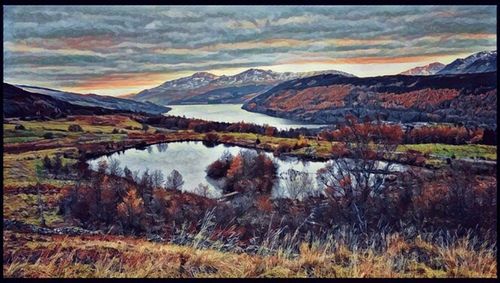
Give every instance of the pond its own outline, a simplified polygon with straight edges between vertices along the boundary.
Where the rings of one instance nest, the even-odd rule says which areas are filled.
[[[275,117],[259,113],[251,112],[245,110],[241,108],[242,104],[209,104],[205,105],[169,105],[167,106],[173,109],[166,113],[166,115],[179,116],[184,116],[187,118],[194,118],[212,121],[233,123],[237,122],[254,123],[252,124],[262,125],[266,124],[277,128],[281,130],[285,130],[293,128],[299,128],[303,127],[308,128],[319,128],[327,125],[299,123],[301,122]]]
[[[113,159],[119,161],[122,169],[126,166],[132,171],[138,171],[141,175],[147,168],[150,172],[156,170],[160,170],[166,178],[174,169],[180,172],[184,180],[184,184],[181,190],[196,193],[196,189],[200,183],[209,187],[209,197],[221,197],[222,191],[216,181],[211,179],[206,176],[206,167],[221,157],[226,150],[234,156],[242,150],[255,152],[257,150],[221,144],[211,147],[207,147],[201,142],[172,142],[148,146],[144,149],[130,149],[94,159],[88,161],[92,169],[96,169],[99,161],[105,160],[109,163]],[[292,168],[297,171],[309,174],[313,181],[310,189],[319,192],[323,189],[319,186],[316,180],[316,174],[317,170],[324,168],[327,162],[303,161],[295,157],[288,157],[280,158],[274,157],[272,153],[263,152],[278,165],[278,180],[274,185],[272,192],[272,197],[289,197],[290,193],[287,189],[286,178],[288,170]]]

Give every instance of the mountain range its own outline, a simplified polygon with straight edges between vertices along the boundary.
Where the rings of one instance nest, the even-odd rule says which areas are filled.
[[[218,103],[242,103],[268,90],[278,83],[293,79],[328,73],[333,74],[339,74],[344,76],[353,77],[353,75],[344,72],[332,70],[326,71],[293,73],[291,72],[274,72],[270,70],[250,69],[235,75],[229,76],[224,75],[220,76],[205,72],[199,72],[187,77],[165,82],[160,86],[142,91],[134,95],[126,97],[138,101],[148,101],[162,105],[171,104],[195,104]]]
[[[443,64],[438,62],[434,62],[427,65],[413,68],[403,72],[399,74],[402,75],[431,75],[435,74],[445,67],[446,65]]]
[[[14,86],[4,83],[4,117],[33,116],[56,117],[81,113],[96,115],[110,113],[129,113],[136,112],[158,114],[168,112],[170,108],[154,104],[196,104],[219,103],[244,103],[243,109],[310,123],[336,123],[349,113],[361,117],[378,114],[390,121],[415,122],[437,121],[442,122],[467,122],[475,125],[484,124],[496,126],[496,93],[497,89],[496,72],[496,51],[486,51],[477,53],[462,59],[458,59],[445,66],[439,63],[434,63],[406,71],[399,75],[361,78],[339,71],[327,71],[294,73],[288,72],[282,73],[258,69],[250,69],[232,76],[219,76],[205,72],[199,72],[190,76],[166,82],[159,86],[128,97],[130,99],[90,94],[81,94],[25,85]]]
[[[380,116],[383,120],[399,122],[435,122],[466,123],[470,125],[478,125],[485,124],[496,128],[497,83],[496,72],[487,73],[455,74],[420,76],[399,75],[361,78],[327,74],[288,81],[278,85],[266,92],[252,99],[243,105],[243,109],[264,114],[306,122],[322,124],[341,122],[348,113],[360,118]]]
[[[493,51],[485,51],[476,53],[462,59],[457,59],[440,70],[437,74],[452,74],[469,73],[473,73],[492,72],[497,70],[497,50]]]

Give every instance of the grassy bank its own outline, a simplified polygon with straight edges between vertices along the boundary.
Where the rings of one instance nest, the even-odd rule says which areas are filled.
[[[107,115],[95,117],[78,116],[50,121],[11,121],[4,124],[4,185],[26,186],[35,183],[34,169],[45,155],[52,157],[58,154],[70,153],[67,158],[63,158],[63,162],[74,162],[78,151],[78,146],[84,144],[89,145],[103,143],[130,143],[131,146],[146,141],[150,143],[165,141],[196,140],[203,140],[205,134],[185,130],[179,131],[169,131],[165,129],[151,127],[146,131],[141,130],[142,125],[129,117],[116,115]],[[445,158],[462,158],[496,160],[496,146],[478,145],[474,144],[464,145],[430,144],[407,144],[398,146],[399,153],[413,150],[428,154],[432,156],[426,162],[430,164],[443,164],[438,159]],[[242,146],[273,150],[283,144],[293,147],[299,140],[292,138],[282,138],[248,133],[218,132],[219,141]],[[329,158],[332,144],[331,142],[305,138],[304,140],[313,150],[315,156],[322,158]],[[299,156],[308,156],[304,147],[292,151],[291,154]],[[83,132],[69,132],[68,127],[73,124],[82,126]],[[43,138],[46,133],[51,133],[55,136],[51,139]],[[15,125],[24,125],[24,130],[15,129]],[[53,184],[61,183],[59,181],[47,180]],[[137,135],[132,140],[128,135]],[[257,145],[257,140],[261,142]]]
[[[494,251],[490,249],[472,250],[468,239],[457,240],[455,244],[447,246],[441,246],[429,243],[418,238],[412,241],[406,241],[400,236],[395,234],[388,236],[387,247],[381,252],[370,248],[353,250],[343,243],[331,241],[327,243],[314,242],[301,244],[299,253],[293,256],[286,256],[283,252],[272,255],[256,255],[222,252],[215,249],[200,249],[189,245],[185,246],[149,242],[135,238],[115,236],[48,236],[19,233],[4,231],[4,264],[3,269],[5,277],[29,277],[33,278],[48,277],[218,277],[329,277],[333,278],[356,277],[496,277],[496,260]]]

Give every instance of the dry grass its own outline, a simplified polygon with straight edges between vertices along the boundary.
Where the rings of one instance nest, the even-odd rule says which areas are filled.
[[[141,239],[111,236],[91,236],[69,237],[14,233],[10,231],[4,231],[4,276],[9,277],[306,277],[496,277],[497,267],[494,249],[486,247],[474,249],[475,244],[473,240],[465,238],[446,245],[432,244],[421,239],[408,242],[398,235],[391,235],[387,241],[387,245],[382,252],[373,248],[359,249],[346,242],[331,239],[302,244],[291,236],[284,239],[270,235],[259,248],[256,254],[239,253],[237,249],[225,249],[221,242],[205,246],[204,238],[209,238],[209,233],[200,232],[193,240],[182,245],[152,243]],[[85,132],[104,133],[92,135],[91,141],[117,141],[127,135],[111,135],[112,129],[137,128],[141,125],[127,118],[108,117],[100,122],[77,118],[73,121],[30,122],[22,121],[27,129],[19,139],[16,132],[10,132],[8,142],[24,142],[42,136],[45,131],[53,131],[65,137],[56,139],[62,142],[75,141],[79,134],[67,132],[68,125],[74,123],[81,124]],[[4,155],[4,185],[24,188],[35,183],[34,167],[46,155],[53,157],[56,153],[75,148],[60,146],[55,148]],[[35,195],[21,190],[12,194],[4,191],[4,218],[15,219],[33,224],[38,224]],[[58,226],[63,221],[56,213],[55,201],[59,193],[42,195],[47,207],[45,216],[49,226]],[[252,145],[256,142],[257,135],[246,133],[219,133],[221,139]],[[260,145],[275,148],[282,142],[293,146],[298,140],[259,135]],[[166,134],[166,140],[173,141],[183,139],[203,139],[204,135],[189,130]],[[327,157],[331,148],[331,142],[308,140],[309,144],[315,148],[318,155]],[[495,147],[471,151],[466,154],[490,154]],[[65,186],[65,181],[45,180],[44,182],[61,187]],[[425,149],[439,154],[443,149],[430,148],[425,145]],[[13,124],[4,124],[4,132],[13,130]],[[449,146],[445,153],[457,148]],[[303,153],[305,149],[299,149],[295,153]],[[152,126],[147,134],[155,130]]]
[[[138,277],[325,277],[334,278],[359,277],[496,277],[497,266],[494,250],[485,248],[476,251],[471,247],[468,239],[463,239],[450,246],[440,246],[431,244],[419,239],[408,242],[398,235],[389,236],[387,250],[378,253],[372,249],[349,249],[345,243],[335,241],[304,243],[300,245],[299,254],[294,256],[286,256],[281,253],[266,256],[241,253],[223,252],[212,249],[198,249],[191,246],[184,246],[148,242],[140,239],[116,236],[77,236],[73,237],[24,234],[4,231],[4,277],[31,277],[35,278],[48,277]]]

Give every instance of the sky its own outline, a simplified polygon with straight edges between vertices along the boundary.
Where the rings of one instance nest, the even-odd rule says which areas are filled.
[[[292,72],[324,70],[341,70],[361,77],[396,74],[410,68],[438,61],[445,64],[479,51],[496,50],[496,6],[188,6],[4,6],[4,67],[4,82],[38,86],[83,93],[93,93],[116,96],[133,93],[159,85],[165,81],[187,76],[199,71],[206,71],[219,75],[232,75],[250,68]]]

